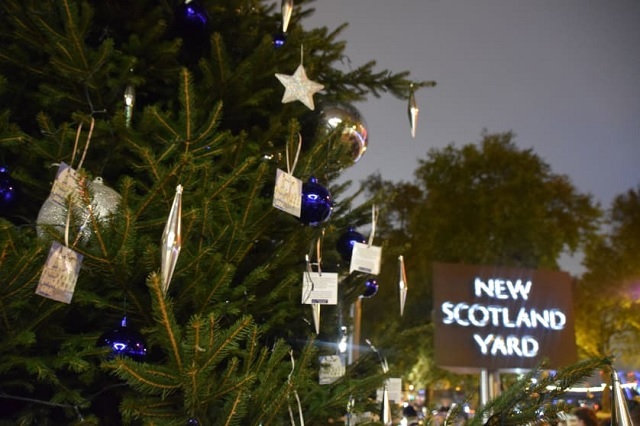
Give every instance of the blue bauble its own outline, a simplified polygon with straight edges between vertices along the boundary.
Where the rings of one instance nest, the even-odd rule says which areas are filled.
[[[11,209],[16,206],[19,193],[19,189],[14,179],[10,175],[7,168],[3,166],[0,166],[0,215],[7,213]]]
[[[365,285],[365,289],[361,297],[366,298],[370,298],[376,295],[379,287],[377,282],[375,279],[371,278],[366,281]]]
[[[309,181],[303,184],[302,189],[302,196],[300,220],[304,225],[316,226],[329,218],[332,212],[333,204],[332,198],[330,193],[325,187],[318,183],[317,179],[312,176]]]
[[[125,356],[137,361],[141,362],[145,361],[147,351],[146,344],[142,336],[136,331],[128,327],[126,317],[124,317],[121,322],[120,326],[106,332],[101,335],[97,342],[97,347],[109,347],[111,351],[110,357],[121,356]]]
[[[176,14],[176,18],[182,27],[182,29],[191,32],[204,32],[207,28],[209,19],[206,10],[200,0],[185,0],[178,8]]]
[[[187,423],[188,426],[199,426],[199,424],[198,420],[194,418],[190,418]]]
[[[286,42],[287,37],[285,33],[281,32],[274,34],[273,39],[273,44],[274,48],[278,49],[284,46]]]
[[[354,229],[353,227],[349,227],[348,231],[341,235],[338,240],[336,246],[337,251],[341,256],[344,261],[347,262],[351,260],[353,248],[356,242],[362,243],[366,243],[365,237]]]

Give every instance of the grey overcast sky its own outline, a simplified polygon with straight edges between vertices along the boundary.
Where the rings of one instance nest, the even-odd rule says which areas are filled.
[[[319,0],[311,4],[316,14],[301,23],[306,28],[325,26],[332,30],[346,21],[349,25],[340,38],[347,42],[346,54],[354,67],[376,59],[379,69],[410,70],[416,80],[437,80],[438,86],[419,90],[416,95],[420,113],[416,139],[411,138],[406,103],[388,94],[357,105],[369,129],[369,149],[358,163],[346,171],[345,177],[358,182],[373,172],[380,172],[385,179],[411,181],[419,158],[426,158],[428,149],[479,142],[483,128],[491,133],[514,131],[519,148],[531,148],[551,166],[554,173],[568,175],[578,190],[591,194],[606,208],[614,196],[640,185],[640,0]]]

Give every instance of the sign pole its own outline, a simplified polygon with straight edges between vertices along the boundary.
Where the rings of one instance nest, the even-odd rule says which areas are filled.
[[[350,347],[350,357],[349,364],[355,361],[359,358],[360,348],[361,330],[362,308],[362,302],[361,298],[357,298],[353,303],[351,307],[352,308],[353,328],[353,332],[351,335],[352,341]]]
[[[494,399],[500,395],[500,375],[499,371],[493,370],[489,372],[489,378],[490,392],[489,397],[490,399]]]
[[[489,399],[489,374],[488,369],[484,368],[480,372],[480,405],[484,406],[488,403]]]

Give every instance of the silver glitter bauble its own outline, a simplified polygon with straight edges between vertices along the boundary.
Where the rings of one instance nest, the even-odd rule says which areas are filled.
[[[340,145],[335,148],[340,153],[339,157],[341,160],[346,157],[347,161],[351,163],[356,163],[364,154],[368,146],[368,133],[366,124],[358,110],[351,105],[339,104],[333,105],[324,105],[320,114],[320,127],[324,129],[329,137],[334,136],[334,132],[339,132],[339,136],[338,140]]]
[[[105,220],[115,212],[121,200],[121,196],[113,189],[103,184],[102,178],[98,177],[88,184],[88,188],[91,195],[91,202],[90,207],[94,215],[100,220]],[[45,200],[40,210],[36,221],[37,225],[37,230],[39,237],[46,237],[49,233],[46,228],[54,227],[58,232],[63,233],[66,225],[68,212],[67,207],[54,201],[50,197]],[[77,227],[83,241],[87,240],[91,237],[92,232],[89,214],[89,206],[85,206],[81,205],[80,197],[75,197],[73,212],[75,220],[71,226]],[[75,236],[75,231],[70,234]]]

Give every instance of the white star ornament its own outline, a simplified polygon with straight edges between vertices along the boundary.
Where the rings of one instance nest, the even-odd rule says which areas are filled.
[[[288,75],[277,73],[275,75],[285,88],[285,92],[281,102],[284,103],[292,102],[297,100],[301,102],[311,110],[315,109],[313,98],[313,94],[317,93],[325,87],[321,84],[308,79],[306,72],[302,64],[300,64],[293,75]]]

